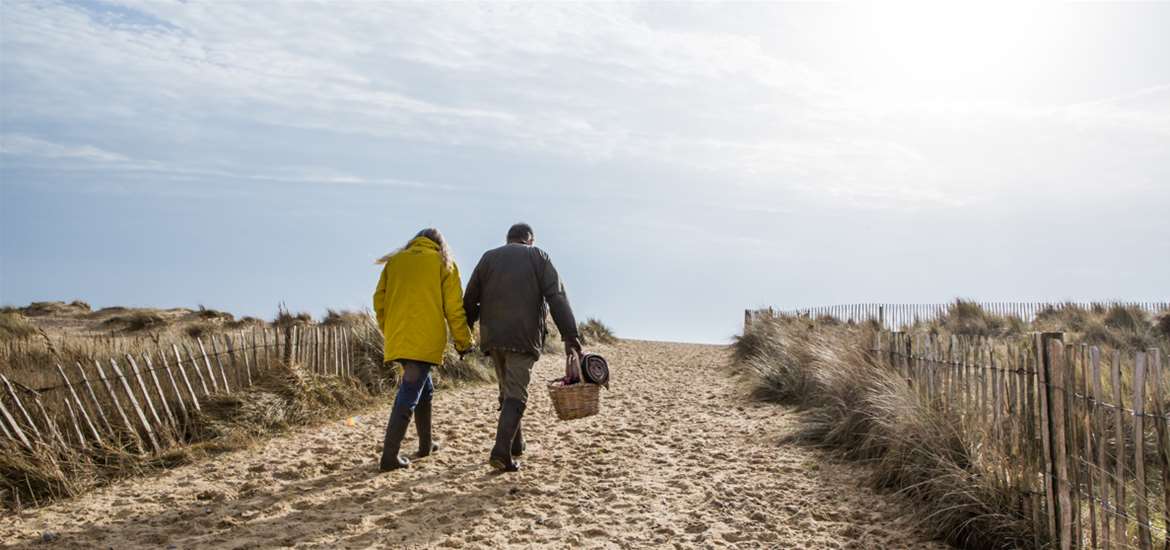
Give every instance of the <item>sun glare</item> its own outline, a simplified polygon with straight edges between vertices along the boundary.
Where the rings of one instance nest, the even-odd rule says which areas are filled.
[[[867,71],[886,83],[890,92],[901,94],[928,93],[955,93],[974,87],[1003,84],[999,81],[1019,67],[1013,67],[1014,56],[1044,38],[1045,29],[1037,23],[1036,13],[1029,8],[1005,4],[958,6],[947,3],[895,3],[876,6],[869,12],[869,20],[863,23],[869,32],[858,33],[859,46],[871,49],[866,57],[872,65]]]

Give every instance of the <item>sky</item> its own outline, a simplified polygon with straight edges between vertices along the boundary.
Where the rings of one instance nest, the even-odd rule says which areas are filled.
[[[753,4],[742,3],[496,4],[333,2],[3,1],[0,5],[0,303],[81,299],[100,306],[208,307],[270,318],[280,304],[310,313],[367,307],[380,270],[373,261],[430,225],[445,232],[466,279],[482,252],[502,243],[509,224],[527,221],[563,276],[578,318],[601,318],[622,337],[721,343],[739,331],[745,307],[787,308],[858,302],[937,302],[962,297],[984,300],[1167,299],[1170,266],[1170,4],[1007,3]]]

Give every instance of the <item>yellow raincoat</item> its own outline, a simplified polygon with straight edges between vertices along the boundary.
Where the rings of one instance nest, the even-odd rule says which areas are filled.
[[[461,282],[457,266],[444,267],[438,244],[425,237],[416,237],[406,248],[390,257],[385,265],[373,298],[373,307],[384,336],[384,361],[407,359],[435,364],[441,364],[448,339],[449,326],[457,350],[465,350],[471,347],[471,336],[462,302]]]

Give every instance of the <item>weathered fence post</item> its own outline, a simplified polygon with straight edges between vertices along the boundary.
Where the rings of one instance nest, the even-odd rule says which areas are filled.
[[[1135,359],[1135,371],[1133,383],[1133,408],[1135,479],[1135,504],[1140,546],[1144,550],[1152,550],[1151,528],[1149,519],[1147,480],[1145,464],[1145,438],[1144,429],[1145,407],[1146,357],[1145,352],[1137,352]]]
[[[219,368],[222,379],[224,389],[224,393],[230,393],[230,389],[225,371],[214,335],[208,336],[213,346],[213,353],[216,359],[216,364]],[[210,363],[207,359],[207,354],[201,339],[197,339],[198,342],[209,372],[211,372],[211,367]]]
[[[208,390],[206,379],[201,369],[199,362],[193,354],[192,348],[184,341],[184,349],[187,353],[188,359],[192,366],[192,369],[198,377],[201,386],[204,392],[204,396],[209,396],[212,392]],[[208,372],[212,385],[213,390],[218,391],[218,386],[214,374],[215,373]]]
[[[104,372],[99,361],[94,361],[99,377],[107,391],[127,431],[138,448],[145,453],[147,450],[121,404],[121,402],[118,398],[114,386]]]
[[[264,369],[268,369],[271,368],[270,355],[270,349],[268,341],[268,331],[266,326],[261,326],[261,332],[263,337],[264,355]]]
[[[20,440],[28,449],[32,450],[32,445],[30,441],[23,432],[10,412],[4,404],[3,399],[0,399],[0,413],[12,428],[14,432]],[[7,428],[4,433],[8,433]]]
[[[184,424],[189,423],[189,414],[180,389],[167,360],[165,351],[160,348],[158,350],[162,364],[179,407]],[[144,352],[143,356],[149,368],[153,368],[150,355]],[[177,416],[175,419],[176,436],[181,435],[181,431]]]
[[[1039,380],[1040,413],[1043,459],[1045,470],[1045,487],[1046,509],[1049,534],[1055,544],[1064,550],[1071,548],[1071,541],[1064,531],[1070,526],[1064,520],[1064,514],[1072,511],[1062,509],[1065,501],[1064,486],[1066,474],[1057,467],[1057,460],[1062,462],[1065,457],[1064,451],[1063,394],[1059,387],[1055,377],[1062,377],[1063,368],[1054,368],[1054,351],[1063,354],[1063,349],[1051,344],[1063,340],[1063,332],[1034,333],[1034,342]],[[1060,414],[1056,413],[1055,407],[1058,400]]]
[[[96,427],[91,420],[73,386],[70,380],[69,380],[60,364],[55,364],[58,372],[64,383],[84,422],[96,441],[100,443],[101,437]]]
[[[111,358],[110,361],[111,367],[118,378],[132,405],[142,425],[153,448],[156,452],[161,450],[160,446],[150,423],[147,419],[124,374],[117,364],[115,359]]]
[[[4,435],[10,440],[16,441],[16,439],[13,434],[8,427],[7,423],[0,418],[0,431],[3,431]]]
[[[74,427],[79,444],[82,449],[88,449],[88,445],[80,426],[72,404],[69,398],[64,398],[62,400],[66,407],[73,427]]]
[[[25,420],[28,424],[33,434],[37,439],[41,439],[42,435],[32,418],[18,396],[8,378],[0,373],[0,381],[5,385],[7,392],[17,409],[23,416]]]
[[[201,410],[197,395],[193,388],[182,364],[182,358],[180,353],[176,344],[172,344],[172,348],[174,352],[177,362],[177,367],[191,397],[194,406],[197,411]],[[207,394],[207,389],[201,375],[199,375],[198,366],[194,364],[194,368],[204,389],[205,395]],[[185,347],[188,352],[190,358],[190,349]]]
[[[111,424],[105,414],[104,410],[96,396],[96,394],[80,362],[76,362],[75,364],[79,372],[84,387],[91,400],[95,412],[102,424],[106,432],[111,438],[114,437],[114,431]]]
[[[247,337],[242,332],[240,335],[240,351],[243,357],[245,369],[246,381],[248,387],[252,387],[253,383],[251,371],[251,366],[248,355]],[[255,332],[253,328],[252,337],[253,335],[253,358],[255,358],[254,339]]]
[[[1093,430],[1096,443],[1095,471],[1097,476],[1097,483],[1102,513],[1100,542],[1102,547],[1109,549],[1112,542],[1110,531],[1111,517],[1111,497],[1109,489],[1110,478],[1108,474],[1106,458],[1107,426],[1104,408],[1104,391],[1101,377],[1102,373],[1100,366],[1100,349],[1094,345],[1090,350],[1092,396],[1094,404],[1093,419]]]
[[[140,374],[140,370],[132,355],[127,353],[125,356],[129,364],[137,382],[138,386],[141,390],[149,412],[154,420],[154,425],[159,426],[163,423],[155,407],[146,385]]]
[[[1114,351],[1111,368],[1111,378],[1115,408],[1114,407],[1115,434],[1117,449],[1115,456],[1115,504],[1119,511],[1115,516],[1115,547],[1120,548],[1125,548],[1129,546],[1127,533],[1128,529],[1128,516],[1125,512],[1126,508],[1126,494],[1125,471],[1127,460],[1121,457],[1126,457],[1125,446],[1123,412],[1124,408],[1122,388],[1121,369],[1121,351]]]
[[[238,389],[243,386],[242,380],[243,380],[235,354],[232,339],[228,334],[221,334],[225,347],[225,351],[227,355],[228,369],[233,371],[233,382]],[[213,348],[214,350],[215,337],[212,335]],[[218,349],[215,353],[219,356]]]
[[[1150,348],[1147,355],[1148,363],[1148,369],[1151,373],[1152,391],[1155,397],[1154,402],[1155,423],[1158,436],[1158,454],[1160,461],[1164,502],[1163,511],[1163,526],[1170,530],[1170,436],[1167,432],[1167,425],[1170,420],[1167,416],[1165,406],[1166,387],[1162,384],[1166,381],[1161,359],[1161,351],[1157,348]],[[1170,533],[1166,533],[1166,548],[1170,550]]]
[[[163,408],[170,426],[177,429],[177,419],[171,408],[166,395],[156,373],[151,360],[148,354],[143,351],[142,357],[146,366],[146,370],[152,381],[160,402]]]

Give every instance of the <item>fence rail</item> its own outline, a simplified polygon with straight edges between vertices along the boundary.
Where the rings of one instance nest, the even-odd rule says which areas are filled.
[[[895,330],[921,322],[932,322],[944,316],[955,303],[902,304],[898,303],[865,303],[818,306],[778,310],[772,308],[745,310],[745,328],[755,320],[763,317],[786,314],[816,318],[829,317],[842,322],[855,322],[876,321],[889,330]],[[1066,301],[1062,302],[971,302],[991,314],[1002,316],[1013,316],[1030,323],[1044,312],[1072,306],[1088,309],[1120,306],[1137,308],[1152,314],[1170,311],[1170,302],[1097,301],[1083,302]]]
[[[349,328],[293,325],[288,327],[256,329],[185,339],[155,346],[150,350],[79,361],[72,365],[46,364],[42,368],[55,370],[60,382],[31,388],[0,373],[0,436],[30,451],[43,446],[55,451],[109,445],[151,454],[188,441],[192,415],[200,411],[208,397],[242,391],[252,386],[263,372],[272,368],[277,362],[295,362],[316,375],[345,377],[353,374],[353,335]]]
[[[1145,550],[1170,548],[1166,530],[1170,524],[1170,417],[1170,381],[1161,349],[1153,348],[1128,354],[1066,341],[1064,333],[1037,333],[1021,338],[999,339],[891,331],[876,332],[874,346],[877,359],[901,374],[925,404],[948,411],[959,423],[962,431],[978,440],[972,451],[997,486],[1016,488],[1015,514],[1034,525],[1036,547],[1042,547],[1042,538],[1061,548],[1139,548]]]

